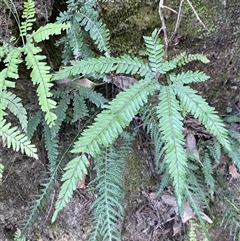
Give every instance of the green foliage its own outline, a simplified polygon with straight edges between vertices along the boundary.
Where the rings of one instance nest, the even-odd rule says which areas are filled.
[[[186,110],[192,114],[203,123],[209,132],[216,137],[219,142],[226,150],[230,151],[230,144],[228,138],[228,134],[223,123],[212,107],[187,84],[205,81],[209,78],[205,73],[198,71],[194,72],[190,71],[179,73],[177,67],[196,60],[207,62],[206,58],[200,54],[192,55],[183,55],[168,61],[163,61],[163,48],[157,36],[157,31],[155,30],[150,37],[144,37],[147,48],[148,56],[148,62],[136,57],[124,56],[116,58],[108,57],[93,58],[77,61],[71,66],[66,67],[54,75],[54,80],[61,79],[80,74],[91,76],[101,75],[114,71],[117,73],[136,74],[142,78],[129,88],[122,91],[108,104],[104,106],[105,108],[96,118],[94,123],[85,130],[75,143],[71,152],[78,155],[67,164],[62,180],[62,184],[52,220],[55,221],[60,210],[65,207],[75,190],[77,181],[82,178],[82,174],[87,172],[87,168],[89,164],[87,155],[97,158],[101,153],[103,149],[109,147],[123,131],[137,113],[141,113],[143,121],[146,121],[146,128],[153,140],[157,151],[157,171],[163,173],[165,178],[161,190],[170,179],[174,188],[179,208],[181,213],[182,207],[185,200],[189,200],[191,206],[194,210],[204,228],[205,227],[201,215],[202,210],[201,205],[203,201],[207,206],[209,198],[204,193],[204,187],[205,183],[211,187],[211,194],[214,187],[211,177],[212,172],[205,169],[197,171],[205,177],[206,182],[196,179],[194,171],[189,169],[189,163],[187,154],[184,148],[185,140],[184,142],[183,112]],[[94,228],[100,229],[101,223],[95,222]],[[151,97],[158,97],[154,104],[151,104]],[[212,165],[206,157],[205,164],[207,166]],[[199,196],[200,200],[195,200],[194,196]],[[147,111],[141,111],[141,108]],[[207,234],[206,228],[204,229]]]
[[[89,36],[94,42],[98,49],[102,52],[108,57],[110,53],[109,42],[109,32],[99,17],[98,11],[96,7],[97,1],[95,0],[86,0],[82,1],[72,0],[68,0],[67,3],[67,10],[60,13],[60,16],[56,19],[60,23],[71,22],[71,27],[68,31],[66,36],[59,41],[59,43],[64,43],[63,62],[66,63],[74,58],[75,60],[80,58],[85,59],[91,57],[95,55],[91,48],[92,48],[88,40]]]
[[[22,47],[15,47],[12,45],[5,43],[0,48],[1,58],[5,58],[3,60],[5,67],[0,73],[0,136],[6,138],[7,147],[11,147],[16,151],[21,151],[32,157],[37,158],[36,147],[29,141],[26,133],[28,124],[27,117],[27,112],[21,102],[21,99],[10,91],[9,88],[15,88],[15,83],[13,80],[19,79],[18,72],[18,65],[23,62],[20,55],[25,54],[25,63],[28,69],[32,69],[30,76],[33,84],[38,84],[37,92],[38,100],[42,111],[45,112],[45,119],[48,125],[52,127],[57,117],[52,111],[52,109],[56,108],[56,102],[49,98],[52,96],[50,89],[52,85],[51,80],[50,67],[44,62],[45,56],[39,54],[42,49],[34,45],[34,41],[39,42],[48,38],[48,35],[59,34],[61,30],[69,28],[69,24],[53,24],[44,26],[36,31],[32,31],[32,26],[35,21],[35,17],[34,1],[29,0],[24,3],[24,9],[22,17],[24,20],[20,25],[20,29],[23,45]],[[21,126],[21,132],[16,125],[16,127],[11,127],[11,124],[6,121],[4,117],[7,115],[7,110],[13,113],[19,121]]]

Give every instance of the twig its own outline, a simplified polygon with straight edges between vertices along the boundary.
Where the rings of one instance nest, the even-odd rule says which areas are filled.
[[[167,56],[168,42],[168,40],[166,28],[164,17],[162,11],[162,10],[164,7],[163,2],[164,4],[164,0],[160,0],[159,3],[159,14],[162,25],[162,27],[159,31],[159,33],[162,29],[163,30],[164,36],[165,50],[164,57],[166,60]]]
[[[176,25],[175,26],[174,33],[177,33],[177,31],[180,25],[182,14],[181,15],[182,11],[182,7],[184,2],[184,0],[181,0],[179,7],[178,13],[176,14],[178,14],[177,19]]]
[[[195,9],[189,0],[187,0],[188,3],[192,9],[197,19],[204,28],[209,32],[210,32],[210,31],[202,21],[198,15]]]

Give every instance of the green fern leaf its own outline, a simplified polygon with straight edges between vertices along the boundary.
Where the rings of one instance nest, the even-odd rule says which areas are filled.
[[[75,141],[74,149],[71,151],[74,153],[89,153],[94,157],[100,150],[100,145],[107,146],[112,143],[115,139],[130,122],[132,119],[138,112],[140,108],[147,100],[147,96],[153,92],[157,88],[158,84],[152,80],[141,80],[129,88],[122,92],[118,94],[116,98],[112,101],[110,103],[97,117],[94,124],[88,129],[84,130],[82,135],[76,143]]]
[[[26,21],[22,22],[20,28],[21,36],[27,36],[27,32],[32,30],[33,23],[36,21],[35,14],[35,4],[33,0],[27,0],[27,2],[24,2],[24,8],[22,16],[25,20]]]
[[[22,61],[19,57],[21,53],[21,48],[13,48],[9,53],[4,61],[6,68],[1,71],[0,74],[0,93],[7,88],[13,88],[15,87],[15,83],[12,81],[7,80],[7,78],[11,78],[16,79],[19,77],[18,72],[18,64],[22,62]]]
[[[185,52],[184,52],[182,53],[176,57],[175,57],[173,61],[175,61],[176,65],[180,67],[186,65],[186,64],[191,62],[194,61],[200,61],[206,64],[207,63],[210,61],[206,58],[207,57],[201,54],[188,54]]]
[[[35,112],[33,116],[30,117],[32,118],[29,118],[27,126],[27,134],[29,139],[31,139],[35,131],[40,123],[41,123],[42,119],[42,113],[40,110],[36,112],[36,114]]]
[[[199,119],[210,133],[215,136],[220,143],[228,150],[230,151],[230,145],[229,143],[227,130],[225,128],[223,122],[217,114],[213,107],[210,107],[206,101],[199,95],[197,95],[195,90],[191,89],[189,86],[176,85],[175,90],[180,99],[180,100],[185,107],[186,107],[187,111],[193,114],[195,118]]]
[[[44,26],[41,26],[38,30],[33,32],[31,35],[32,38],[38,43],[44,40],[50,39],[49,38],[49,36],[52,35],[56,35],[61,34],[61,31],[64,30],[68,29],[70,27],[70,23],[64,23],[60,24],[54,23],[49,23]]]
[[[7,125],[5,120],[2,120],[0,123],[0,136],[4,136],[6,139],[8,148],[12,147],[14,151],[19,151],[19,149],[22,153],[26,153],[29,156],[34,158],[37,159],[38,157],[36,153],[37,152],[37,148],[32,144],[28,141],[28,137],[24,134],[19,132],[17,128],[18,127],[10,127],[11,125],[9,122]]]
[[[95,159],[96,164],[95,169],[97,172],[97,176],[92,183],[92,184],[96,183],[96,188],[98,191],[98,196],[92,204],[90,209],[94,209],[93,215],[95,224],[101,218],[101,222],[98,227],[98,231],[95,226],[93,233],[99,233],[102,240],[120,241],[120,232],[118,226],[119,222],[123,220],[123,210],[122,203],[124,191],[120,185],[122,181],[122,172],[124,165],[124,156],[118,154],[116,150],[112,147],[108,149]]]
[[[84,75],[90,75],[90,76],[94,73],[103,74],[108,73],[112,71],[116,71],[116,73],[137,74],[144,77],[149,76],[147,77],[152,78],[153,74],[146,63],[144,63],[141,59],[137,58],[132,58],[129,56],[122,56],[124,57],[116,58],[111,58],[113,57],[108,58],[104,57],[96,58],[89,58],[88,60],[84,60],[78,61],[71,66],[66,67],[62,70],[61,70],[53,76],[53,80],[63,79],[70,76],[74,76],[79,74],[80,72]]]
[[[203,82],[209,79],[209,75],[208,77],[204,72],[197,71],[195,72],[191,71],[187,71],[176,75],[172,74],[169,75],[170,79],[173,83],[177,83],[182,84],[182,83],[187,84],[194,82]]]
[[[56,108],[56,102],[49,98],[53,95],[50,91],[50,89],[53,85],[51,82],[51,74],[49,73],[50,67],[46,65],[47,64],[43,62],[39,62],[44,59],[45,59],[45,56],[40,55],[36,55],[42,50],[38,47],[35,47],[32,43],[27,43],[24,48],[24,51],[26,55],[26,61],[28,68],[32,68],[31,77],[34,84],[38,84],[37,92],[39,97],[39,103],[43,112],[45,112],[45,119],[50,127],[54,125],[54,121],[57,119],[56,115],[52,112],[50,111],[55,108]]]
[[[161,64],[164,54],[164,45],[161,45],[160,43],[160,39],[156,38],[158,37],[158,31],[155,29],[153,32],[151,37],[145,36],[143,37],[147,48],[149,61],[150,69],[151,67],[152,71],[156,73],[161,71]]]
[[[56,204],[55,211],[51,221],[54,222],[59,211],[64,208],[71,197],[76,187],[77,181],[82,178],[82,173],[88,173],[86,168],[89,164],[88,160],[84,153],[88,153],[93,157],[100,153],[100,145],[108,146],[113,143],[116,138],[130,122],[135,114],[136,115],[142,105],[147,102],[147,97],[157,88],[158,84],[151,80],[141,80],[129,88],[117,95],[117,96],[97,117],[94,124],[88,129],[84,130],[81,137],[75,142],[72,153],[82,153],[81,157],[76,157],[67,164],[62,180],[63,181],[58,200]]]
[[[211,160],[207,151],[204,151],[204,153],[202,161],[203,167],[202,166],[203,170],[203,171],[206,183],[207,184],[209,188],[209,192],[211,196],[213,196],[215,188],[215,184],[213,176],[213,172]]]
[[[167,165],[168,170],[171,177],[173,181],[173,184],[177,198],[178,206],[181,207],[182,205],[184,189],[185,189],[186,177],[187,156],[183,147],[184,143],[183,132],[183,118],[180,113],[180,107],[172,87],[162,87],[159,98],[160,98],[160,102],[157,108],[157,113],[160,121],[159,124],[160,129],[164,135],[162,137],[165,142],[164,151],[165,151],[165,155],[164,159]]]
[[[22,129],[25,131],[27,130],[27,125],[28,123],[27,118],[27,114],[26,110],[20,101],[22,100],[14,94],[10,92],[6,92],[6,96],[5,97],[8,104],[7,106],[10,111],[18,118],[21,124]]]
[[[104,51],[107,57],[111,56],[110,55],[109,38],[109,32],[106,28],[105,26],[99,18],[98,20],[98,15],[97,11],[93,11],[93,6],[90,5],[92,4],[86,4],[86,3],[80,8],[80,12],[79,12],[76,17],[80,25],[84,27],[86,31],[89,31],[91,37],[94,41],[100,51]]]

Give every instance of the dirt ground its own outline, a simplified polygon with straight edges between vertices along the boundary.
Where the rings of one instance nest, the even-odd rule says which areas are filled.
[[[133,152],[129,159],[129,170],[134,169],[142,171],[132,175],[132,184],[128,187],[124,206],[125,216],[122,224],[122,241],[148,241],[171,240],[177,241],[188,240],[186,236],[189,224],[182,225],[177,216],[174,207],[174,198],[170,187],[156,198],[156,191],[161,178],[153,172],[152,163],[155,156],[151,148],[145,146],[144,142],[139,145],[139,141],[134,147]],[[224,18],[229,20],[223,24],[219,23],[216,31],[205,39],[199,39],[189,36],[182,37],[176,51],[188,49],[188,52],[203,52],[210,59],[210,63],[205,66],[198,64],[188,66],[193,70],[202,70],[212,77],[208,82],[195,85],[199,92],[213,106],[222,114],[231,113],[239,113],[240,109],[240,27],[240,4],[230,5],[225,10]],[[0,162],[5,166],[3,177],[0,183],[0,241],[12,241],[14,233],[29,216],[31,208],[31,202],[35,200],[41,189],[47,167],[41,137],[38,137],[38,148],[43,157],[38,160],[33,160],[25,156],[2,147],[0,141]],[[59,176],[55,184],[55,189],[50,190],[49,199],[45,201],[42,208],[36,216],[26,233],[27,240],[38,241],[86,241],[91,228],[89,208],[94,198],[94,194],[85,189],[78,189],[68,205],[60,214],[56,223],[52,224],[50,222],[60,182]],[[229,230],[222,228],[217,221],[215,225],[211,225],[209,232],[213,241],[230,241],[234,239],[229,234]],[[227,174],[230,161],[223,156],[221,169]],[[211,204],[216,216],[221,212],[221,207],[216,203]],[[176,228],[180,231],[175,236]],[[198,240],[202,240],[200,232]],[[41,131],[37,134],[42,136]]]

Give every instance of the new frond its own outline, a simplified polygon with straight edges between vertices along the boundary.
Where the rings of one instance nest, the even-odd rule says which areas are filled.
[[[165,154],[164,159],[167,165],[167,168],[173,182],[174,189],[176,194],[179,207],[183,206],[182,205],[184,189],[185,189],[186,177],[187,156],[183,147],[184,143],[183,134],[183,118],[180,113],[180,107],[173,90],[171,87],[162,87],[159,98],[160,98],[160,102],[157,107],[157,112],[159,119],[159,126],[161,131],[163,135],[162,137],[165,143],[164,150]]]

